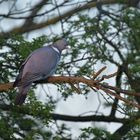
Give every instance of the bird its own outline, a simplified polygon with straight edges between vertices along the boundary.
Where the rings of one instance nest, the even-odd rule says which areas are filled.
[[[16,78],[15,83],[14,81],[13,87],[18,87],[18,93],[15,99],[15,105],[21,105],[24,103],[27,96],[27,94],[33,82],[45,79],[53,75],[55,71],[60,60],[61,54],[63,50],[68,48],[68,43],[65,38],[61,38],[63,39],[58,40],[50,45],[47,45],[43,47],[39,48],[31,53],[22,64],[20,68],[19,69],[19,73]]]

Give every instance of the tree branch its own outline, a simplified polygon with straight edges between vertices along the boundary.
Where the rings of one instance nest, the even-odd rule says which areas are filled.
[[[120,88],[121,86],[121,79],[123,71],[123,66],[119,66],[118,69],[117,75],[115,80],[116,82],[116,87]],[[117,109],[119,100],[116,98],[115,98],[113,102],[111,111],[110,116],[115,116]],[[120,92],[116,92],[116,94],[120,94]]]
[[[33,20],[34,18],[42,7],[46,4],[48,0],[44,0],[46,1],[42,0],[34,6],[31,13],[30,14],[26,19],[23,25],[23,28],[29,28],[31,24],[32,25],[33,24]],[[27,21],[27,19],[28,19],[28,20]]]
[[[133,93],[129,91],[117,88],[106,84],[100,83],[98,79],[96,80],[95,78],[95,80],[88,78],[81,77],[65,76],[52,76],[47,79],[35,82],[35,83],[39,84],[44,83],[55,83],[59,84],[64,83],[69,83],[70,85],[73,84],[73,85],[76,84],[76,85],[80,83],[86,84],[89,88],[90,86],[92,90],[94,86],[94,88],[98,89],[96,90],[101,90],[108,94],[109,94],[124,102],[129,105],[133,105],[135,107],[140,108],[140,105],[139,105],[132,101],[130,101],[119,95],[115,93],[116,92],[122,93],[127,95],[136,96],[140,96],[140,94],[136,93]],[[5,84],[0,84],[0,89],[1,93],[3,91],[8,91],[8,90],[13,88],[13,83],[7,83]],[[18,86],[21,86],[19,85],[23,83],[21,83],[20,82]],[[113,92],[114,90],[115,92]]]
[[[56,120],[63,121],[78,122],[88,122],[92,121],[101,122],[109,122],[124,123],[129,120],[130,122],[130,119],[124,118],[119,118],[107,116],[101,115],[96,115],[80,116],[65,115],[63,114],[52,113],[50,114],[53,120],[58,121]],[[10,111],[17,112],[23,114],[33,115],[26,106],[15,107],[10,105],[2,104],[0,104],[0,109],[6,111]],[[46,114],[46,117],[48,117],[48,114]]]
[[[65,115],[52,113],[51,115],[52,115],[53,120],[69,121],[74,122],[87,122],[91,121],[100,122],[110,122],[123,123],[127,121],[127,119],[121,118],[117,118],[108,116],[100,115],[96,115],[82,116],[77,116]]]
[[[128,133],[128,131],[130,131],[135,125],[134,121],[135,123],[136,120],[136,119],[132,121],[126,121],[120,128],[115,131],[112,135],[113,138],[120,139]],[[133,122],[133,123],[132,123],[132,122]]]
[[[7,32],[3,33],[0,33],[0,36],[5,36],[5,37],[12,33],[17,34],[15,33],[19,33],[21,34],[27,32],[28,32],[42,28],[47,27],[47,26],[55,24],[65,18],[69,18],[73,15],[84,10],[90,9],[91,8],[96,7],[97,3],[98,2],[92,1],[90,2],[89,2],[85,4],[81,5],[77,7],[77,6],[65,12],[59,16],[59,15],[52,18],[46,21],[39,23],[33,23],[29,26],[31,27],[25,27],[24,24],[19,27],[16,27],[12,29]],[[114,0],[101,0],[101,2],[103,5],[112,4],[118,3],[118,1]],[[128,2],[129,1],[125,0],[122,2],[123,4],[128,3]]]

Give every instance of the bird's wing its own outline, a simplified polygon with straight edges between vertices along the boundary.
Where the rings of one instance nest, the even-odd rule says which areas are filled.
[[[16,86],[22,85],[20,84],[22,83],[24,87],[24,85],[27,85],[35,81],[40,80],[46,78],[51,75],[52,75],[56,68],[58,62],[60,58],[56,52],[50,47],[45,47],[47,48],[42,48],[38,50],[37,50],[30,55],[21,66],[19,75],[18,75],[16,80],[14,84]]]
[[[33,73],[35,74],[30,73],[26,73],[26,75],[18,82],[17,86],[20,87],[22,84],[23,87],[28,85],[35,81],[39,80],[40,79],[42,75],[39,73]]]
[[[19,69],[19,73],[17,77],[16,78],[15,83],[14,81],[13,87],[16,87],[21,80],[22,76],[22,74],[24,66],[32,55],[34,54],[34,52],[30,54],[25,60],[22,64]]]

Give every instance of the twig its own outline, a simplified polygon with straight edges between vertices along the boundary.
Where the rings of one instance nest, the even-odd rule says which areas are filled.
[[[95,81],[98,83],[102,82],[104,79],[108,79],[113,77],[117,75],[117,72],[114,73],[109,75],[103,75],[101,79]]]
[[[93,77],[92,78],[93,80],[97,78],[106,68],[106,66],[105,66],[102,68],[97,72],[92,74]]]
[[[78,84],[83,83],[90,87],[91,89],[95,90],[95,89],[104,91],[106,93],[115,97],[119,100],[121,100],[127,104],[132,105],[135,107],[140,108],[140,105],[137,104],[124,98],[118,94],[117,94],[114,92],[121,93],[131,96],[136,96],[140,97],[140,94],[138,93],[134,93],[127,90],[122,89],[105,84],[99,82],[99,80],[96,80],[88,78],[82,77],[66,76],[52,76],[47,79],[35,82],[36,84],[47,83],[55,83],[59,84],[64,83],[69,83],[74,90],[78,93],[81,93],[79,86],[78,87],[78,88],[74,85],[80,85]],[[4,84],[0,84],[0,89],[1,93],[3,90],[4,92],[10,90],[8,89],[13,89],[13,83],[8,83]],[[101,68],[94,76],[94,78],[97,78],[101,73],[103,71],[107,68],[105,67]],[[110,78],[116,75],[116,73],[114,73],[109,75],[105,76],[108,78]]]
[[[107,75],[103,75],[103,79],[108,79],[113,77],[117,75],[118,72],[114,72],[114,73]]]
[[[113,92],[105,88],[101,87],[100,90],[101,88],[104,92],[109,94],[124,102],[129,105],[133,105],[135,107],[140,108],[140,105],[126,99],[121,96],[120,95]]]
[[[140,93],[136,93],[128,90],[126,90],[112,86],[105,84],[100,83],[98,84],[107,89],[109,89],[113,90],[119,93],[125,94],[131,96],[135,96],[140,97]]]
[[[81,93],[80,89],[75,86],[74,84],[70,83],[68,84],[70,84],[72,89],[74,89],[78,94],[82,94]]]

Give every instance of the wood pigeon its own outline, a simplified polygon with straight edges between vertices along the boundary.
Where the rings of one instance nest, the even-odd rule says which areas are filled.
[[[13,87],[18,87],[19,91],[19,92],[15,100],[15,104],[18,105],[22,105],[24,102],[28,92],[33,82],[36,82],[34,81],[45,79],[50,76],[55,72],[58,62],[59,62],[62,50],[66,49],[68,45],[66,39],[60,39],[62,40],[58,40],[58,41],[51,45],[45,46],[34,51],[30,54],[20,68],[19,73],[13,85]]]

